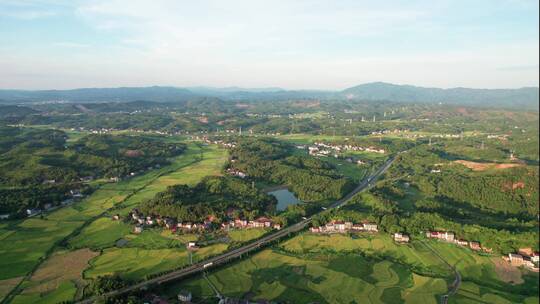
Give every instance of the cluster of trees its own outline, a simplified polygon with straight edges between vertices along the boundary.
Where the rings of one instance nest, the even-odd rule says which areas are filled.
[[[125,176],[132,172],[143,170],[150,166],[168,164],[168,158],[180,155],[186,148],[186,144],[176,143],[168,143],[152,138],[137,136],[127,136],[97,135],[93,134],[82,138],[73,145],[73,149],[78,152],[71,156],[80,163],[94,171],[97,171],[107,177],[120,176]]]
[[[441,157],[448,154],[441,147],[435,147],[419,146],[400,156],[400,161],[393,165],[388,173],[389,177],[396,178],[407,176],[406,180],[421,191],[425,196],[448,202],[454,202],[490,213],[501,213],[526,219],[538,214],[539,210],[538,202],[539,198],[538,187],[539,179],[538,166],[527,166],[474,172],[458,164],[452,164],[448,159]],[[440,164],[445,163],[443,167],[434,168],[434,164]],[[440,169],[441,173],[432,173],[431,169]]]
[[[123,279],[117,275],[112,276],[99,276],[95,279],[91,280],[89,285],[85,287],[85,296],[97,295],[101,295],[108,292],[120,289],[129,285],[129,282]]]
[[[51,206],[56,205],[60,202],[70,197],[70,191],[75,187],[84,194],[89,194],[93,189],[87,185],[77,184],[40,185],[32,185],[31,187],[11,188],[0,188],[0,214],[10,213],[19,216],[24,216],[26,209],[41,208],[45,205],[50,204]]]
[[[332,200],[339,199],[352,189],[353,185],[352,181],[339,174],[332,165],[324,161],[306,156],[294,156],[292,149],[288,144],[272,139],[256,139],[246,138],[239,141],[237,146],[230,151],[232,161],[228,166],[246,173],[253,178],[279,184],[287,185],[291,191],[295,193],[299,199],[307,202],[311,201]]]
[[[272,196],[260,191],[249,183],[238,178],[230,177],[207,177],[195,186],[179,185],[170,186],[166,191],[158,193],[154,198],[143,203],[139,206],[139,210],[144,214],[156,215],[173,218],[179,221],[187,221],[200,222],[206,219],[210,215],[215,217],[218,221],[222,221],[229,217],[238,217],[250,219],[254,219],[259,216],[271,213],[275,210],[276,199]]]

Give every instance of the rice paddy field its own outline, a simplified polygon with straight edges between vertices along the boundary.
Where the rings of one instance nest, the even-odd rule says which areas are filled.
[[[29,280],[25,281],[22,287],[23,291],[13,299],[12,303],[55,303],[72,300],[79,288],[85,285],[82,275],[82,271],[88,266],[88,261],[99,254],[88,249],[80,249],[82,250],[58,252],[54,254],[45,262],[41,266],[31,277]]]
[[[168,186],[174,184],[194,184],[207,175],[218,175],[227,157],[227,152],[214,146],[200,146],[190,143],[186,152],[175,159],[171,165],[116,183],[104,184],[91,195],[70,206],[64,207],[39,217],[5,223],[0,226],[0,239],[4,244],[0,250],[0,280],[2,286],[0,290],[0,298],[5,297],[28,274],[33,271],[39,271],[48,261],[36,268],[42,259],[47,257],[60,242],[72,249],[85,248],[99,249],[113,246],[117,240],[130,235],[131,227],[121,222],[111,221],[110,215],[117,212],[114,208],[126,213],[137,204],[163,190]],[[141,266],[137,270],[130,272],[131,276],[140,279],[146,274],[179,267],[177,256],[185,256],[186,252],[177,252],[171,249],[162,249],[155,251],[142,248],[121,248],[132,254],[136,252],[137,260]],[[51,297],[53,304],[57,299],[72,298],[74,286],[70,279],[65,278],[57,285],[57,289]],[[20,287],[17,300],[36,302],[50,302],[41,296],[37,298],[25,291],[32,277],[27,277]],[[99,262],[105,264],[114,259],[114,255],[120,248],[111,248]],[[96,268],[91,273],[101,273],[100,267]],[[183,262],[188,261],[183,257]],[[92,264],[98,266],[102,264]]]
[[[95,278],[99,276],[112,275],[117,274],[126,279],[137,280],[144,279],[146,276],[177,268],[187,265],[189,263],[187,250],[183,249],[155,249],[133,248],[110,248],[104,250],[102,254],[96,258],[90,261],[90,267],[84,271],[84,278]]]
[[[221,267],[208,274],[209,281],[225,296],[238,299],[267,300],[290,303],[440,303],[440,297],[448,292],[448,286],[454,279],[452,271],[426,246],[430,246],[456,267],[463,277],[462,287],[457,294],[451,297],[449,303],[538,303],[538,290],[524,291],[524,285],[513,285],[505,283],[499,278],[495,270],[492,258],[478,255],[469,250],[452,245],[438,242],[415,241],[407,245],[397,245],[389,237],[381,235],[362,236],[355,238],[345,235],[322,236],[305,233],[286,241],[270,249],[266,249],[248,258],[225,267]],[[207,281],[201,277],[196,277],[187,281],[169,285],[164,290],[172,295],[176,291],[183,289],[191,291],[200,303],[215,303],[215,296]],[[538,279],[538,275],[524,273],[525,281]]]
[[[221,269],[207,276],[220,292],[229,297],[240,298],[248,297],[253,300],[266,300],[281,301],[291,303],[309,303],[313,302],[326,303],[397,303],[402,302],[402,295],[412,303],[420,299],[425,303],[437,303],[437,295],[446,292],[446,283],[443,279],[415,276],[403,266],[389,261],[372,261],[360,256],[314,256],[310,258],[298,257],[281,253],[268,249],[226,268]],[[198,278],[170,288],[174,290],[181,288],[191,290],[201,299],[212,303],[213,292],[205,280]],[[422,288],[427,285],[431,288],[427,290]]]
[[[259,238],[269,231],[270,230],[262,229],[240,229],[238,230],[232,230],[228,232],[228,235],[231,240],[235,242],[245,242]]]

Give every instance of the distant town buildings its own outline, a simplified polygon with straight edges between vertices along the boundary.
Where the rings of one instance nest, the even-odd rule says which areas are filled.
[[[313,156],[327,156],[332,155],[337,156],[337,152],[338,153],[345,151],[361,151],[374,153],[385,154],[386,152],[384,149],[371,146],[366,147],[348,144],[329,144],[321,142],[315,142],[312,146],[308,146],[308,153]]]

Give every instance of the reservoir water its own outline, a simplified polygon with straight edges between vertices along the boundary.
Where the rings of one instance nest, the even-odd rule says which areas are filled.
[[[276,207],[278,211],[282,211],[286,209],[288,207],[286,206],[297,204],[301,202],[296,198],[294,194],[287,189],[280,189],[278,190],[268,192],[268,194],[273,195],[278,201],[277,207]]]

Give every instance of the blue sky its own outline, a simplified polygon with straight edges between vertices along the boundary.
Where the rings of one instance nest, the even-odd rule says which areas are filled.
[[[280,87],[294,89],[340,89],[366,82],[379,81],[426,86],[449,87],[506,88],[538,85],[539,62],[538,0],[409,1],[295,0],[252,1],[110,0],[0,0],[0,88],[31,89],[165,85],[182,86],[206,86]]]

